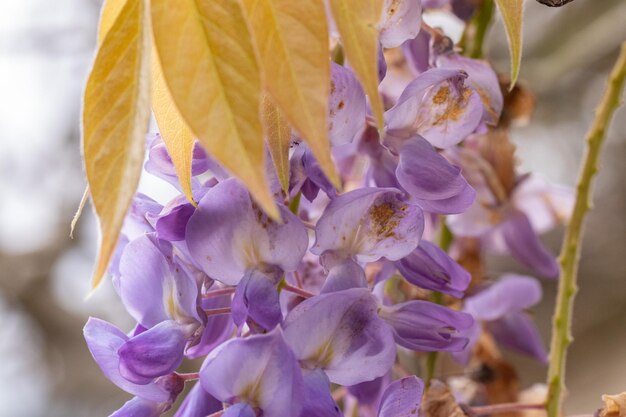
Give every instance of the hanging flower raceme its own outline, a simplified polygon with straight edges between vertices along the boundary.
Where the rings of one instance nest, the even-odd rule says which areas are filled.
[[[157,417],[173,407],[186,384],[196,380],[176,412],[175,417],[405,417],[419,416],[425,384],[415,376],[407,376],[398,356],[422,358],[424,352],[449,352],[463,364],[470,360],[482,335],[543,361],[546,352],[526,310],[538,302],[542,292],[533,278],[507,275],[489,287],[482,284],[482,275],[466,271],[458,254],[464,238],[478,237],[481,249],[505,248],[524,264],[547,276],[555,274],[554,261],[538,242],[536,233],[552,226],[550,211],[555,205],[541,203],[547,192],[531,177],[504,174],[501,160],[487,154],[476,138],[496,132],[504,102],[496,74],[487,62],[463,57],[436,30],[422,31],[422,7],[458,6],[461,2],[405,0],[385,0],[381,17],[357,16],[350,39],[343,20],[330,67],[327,104],[318,121],[324,126],[342,188],[328,174],[329,161],[318,160],[320,143],[304,125],[282,125],[279,133],[266,128],[266,158],[253,159],[277,207],[278,217],[267,216],[255,190],[248,190],[231,164],[228,171],[196,144],[173,150],[189,153],[187,184],[181,184],[176,175],[179,170],[160,135],[149,135],[145,171],[172,185],[180,194],[165,203],[137,193],[130,208],[109,270],[115,288],[136,325],[128,334],[101,320],[90,318],[84,330],[87,347],[107,378],[134,397],[111,415],[119,417]],[[286,122],[295,122],[273,89],[264,92]],[[453,232],[451,249],[434,244],[436,234],[446,232],[445,225]],[[182,373],[184,359],[204,358],[202,368]],[[382,105],[373,95],[379,80]],[[385,61],[393,52],[399,54],[400,61]],[[373,75],[363,72],[377,60]],[[353,45],[362,34],[364,46]]]

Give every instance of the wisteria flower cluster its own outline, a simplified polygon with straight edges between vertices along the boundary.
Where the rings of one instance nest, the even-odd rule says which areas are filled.
[[[469,364],[484,337],[545,362],[544,345],[526,310],[541,300],[541,287],[535,278],[511,274],[496,278],[468,267],[467,254],[507,253],[540,276],[553,279],[559,272],[554,258],[537,237],[568,215],[570,193],[533,176],[516,173],[513,149],[506,135],[503,95],[497,75],[486,61],[463,57],[439,30],[420,30],[422,7],[441,7],[441,2],[403,1],[401,9],[386,12],[380,30],[379,78],[386,106],[384,131],[376,129],[364,91],[347,62],[332,63],[329,134],[345,188],[339,193],[326,178],[306,144],[293,132],[291,140],[289,190],[285,194],[270,163],[267,168],[282,221],[269,219],[242,184],[208,156],[197,143],[192,165],[194,206],[182,193],[163,207],[147,195],[138,194],[127,217],[115,258],[108,269],[118,295],[137,324],[129,334],[102,320],[91,318],[83,329],[89,350],[107,378],[134,397],[111,415],[157,417],[171,408],[187,384],[197,380],[179,406],[175,416],[274,417],[325,417],[349,415],[391,417],[418,415],[424,387],[422,380],[404,372],[398,360],[399,352],[449,352],[461,365]],[[159,134],[150,137],[146,171],[182,188]],[[182,364],[189,359],[203,360],[197,372],[181,372]],[[381,51],[394,49],[401,57],[401,65],[387,67],[388,56]],[[447,234],[454,237],[452,245],[444,245],[438,237]]]

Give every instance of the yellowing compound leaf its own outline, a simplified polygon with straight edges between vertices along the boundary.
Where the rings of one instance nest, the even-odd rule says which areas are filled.
[[[194,142],[194,138],[193,134],[183,119],[175,105],[167,88],[158,59],[154,59],[152,66],[152,107],[161,136],[174,166],[177,175],[182,189],[188,200],[195,206],[196,204],[193,199],[191,180],[191,173]]]
[[[278,210],[270,191],[264,167],[264,150],[263,131],[260,116],[260,101],[261,87],[259,70],[247,27],[239,4],[233,0],[152,0],[152,23],[155,44],[166,84],[176,106],[187,125],[211,155],[245,184],[261,207],[276,220],[279,216]]]
[[[378,50],[379,44],[378,37],[379,33],[377,26],[380,19],[383,7],[383,0],[330,0],[329,2],[335,22],[340,33],[344,52],[351,66],[369,97],[372,110],[376,119],[378,129],[382,130],[384,126],[383,114],[384,110],[378,89]]]
[[[523,10],[523,0],[495,0],[501,13],[507,34],[511,58],[511,79],[510,90],[514,87],[518,78],[521,64],[522,48],[522,32]]]
[[[147,17],[147,6],[144,0],[127,0],[101,43],[85,89],[83,113],[83,148],[86,174],[94,208],[98,218],[101,234],[100,249],[92,281],[93,288],[102,280],[117,243],[124,219],[136,190],[141,172],[144,153],[144,144],[149,116],[149,35]]]
[[[328,29],[323,0],[240,0],[243,5],[254,39],[262,70],[264,85],[274,101],[282,111],[286,118],[299,134],[308,144],[324,172],[336,187],[340,187],[340,181],[330,155],[330,146],[328,136],[328,102],[330,91],[330,67]]]
[[[277,175],[282,188],[287,195],[289,195],[289,171],[290,167],[289,158],[289,153],[291,137],[291,128],[279,109],[272,101],[270,97],[265,96],[263,100],[263,120],[266,138],[271,157],[276,170]]]

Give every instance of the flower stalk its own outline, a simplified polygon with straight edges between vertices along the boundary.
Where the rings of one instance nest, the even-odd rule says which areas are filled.
[[[565,388],[564,381],[567,349],[572,342],[571,327],[574,298],[578,290],[577,283],[578,264],[580,257],[584,222],[586,215],[592,206],[591,198],[593,178],[599,169],[598,164],[600,154],[611,118],[620,104],[620,98],[626,77],[626,41],[622,46],[619,57],[610,75],[605,93],[599,106],[593,123],[586,137],[586,148],[577,186],[575,203],[571,219],[567,228],[559,259],[561,269],[557,299],[553,321],[553,326],[548,375],[548,396],[546,406],[548,417],[557,417],[561,415],[563,393]]]

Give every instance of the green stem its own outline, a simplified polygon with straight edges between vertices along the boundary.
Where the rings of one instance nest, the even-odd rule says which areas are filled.
[[[458,45],[463,49],[463,54],[472,58],[483,58],[483,47],[486,34],[495,13],[495,4],[493,0],[483,0],[481,4],[472,17],[466,27],[462,37]]]
[[[604,96],[596,112],[595,119],[586,137],[586,148],[576,190],[576,198],[572,216],[566,231],[559,259],[561,269],[557,299],[553,321],[552,339],[550,353],[550,360],[547,383],[549,388],[546,408],[549,417],[557,417],[561,416],[562,400],[562,394],[565,388],[564,381],[566,357],[568,347],[572,342],[571,330],[572,314],[574,298],[578,290],[577,285],[577,274],[582,240],[584,219],[591,207],[592,179],[598,171],[598,162],[600,153],[609,123],[615,110],[620,104],[620,97],[626,77],[626,42],[624,42],[618,59],[610,75]]]

